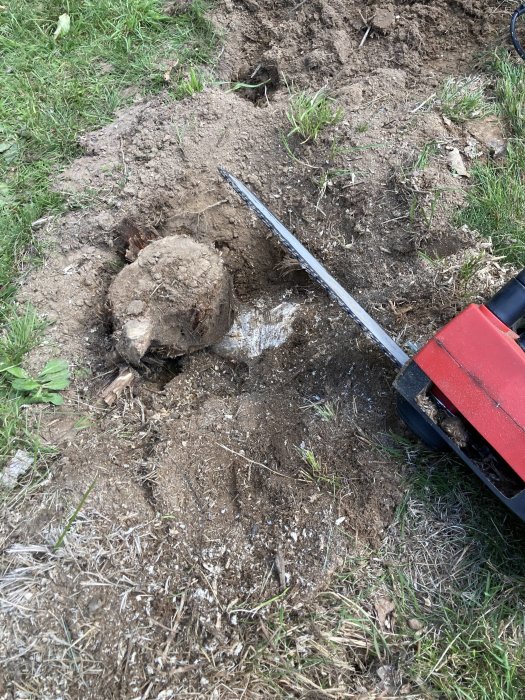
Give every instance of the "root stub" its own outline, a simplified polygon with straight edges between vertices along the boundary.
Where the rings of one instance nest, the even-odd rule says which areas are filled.
[[[232,319],[232,287],[230,278],[220,258],[211,248],[186,237],[175,236],[165,238],[150,244],[138,256],[136,261],[123,269],[117,276],[111,285],[108,293],[113,319],[116,349],[124,359],[135,366],[139,365],[142,357],[149,351],[155,351],[167,357],[175,357],[196,351],[216,342],[229,330]]]

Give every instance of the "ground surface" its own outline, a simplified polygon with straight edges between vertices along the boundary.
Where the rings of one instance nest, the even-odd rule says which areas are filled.
[[[216,168],[222,165],[250,186],[407,350],[425,340],[466,301],[459,273],[466,258],[482,250],[472,234],[451,224],[450,210],[463,202],[464,179],[453,175],[447,163],[448,146],[485,158],[489,147],[469,123],[458,127],[422,103],[438,90],[446,75],[470,72],[476,53],[504,27],[492,2],[444,2],[389,5],[361,48],[360,43],[375,8],[337,0],[306,3],[226,0],[216,8],[215,20],[226,34],[218,72],[223,81],[247,83],[253,74],[271,77],[266,91],[215,86],[179,102],[166,95],[135,103],[108,126],[81,139],[85,153],[57,178],[57,189],[93,198],[87,209],[67,213],[41,231],[49,251],[43,267],[27,276],[21,295],[54,322],[45,345],[31,361],[40,366],[43,355],[66,357],[74,370],[65,408],[41,416],[44,437],[60,451],[52,462],[43,500],[28,498],[2,525],[11,576],[3,580],[4,621],[0,644],[8,664],[0,685],[5,697],[78,698],[267,697],[268,689],[222,686],[214,680],[217,668],[233,670],[248,651],[242,627],[277,597],[299,615],[347,558],[380,541],[402,495],[400,463],[379,448],[390,431],[403,432],[394,411],[390,386],[396,370],[289,260],[221,179]],[[186,235],[214,250],[232,277],[236,307],[273,307],[285,301],[299,304],[288,341],[256,358],[228,359],[208,348],[174,361],[152,354],[112,408],[100,401],[103,390],[125,365],[114,351],[107,290],[124,263],[121,234],[131,226],[156,238]],[[310,145],[293,136],[284,147],[289,86],[318,89],[326,84],[345,111],[345,119]],[[50,552],[72,511],[93,481],[94,486],[59,551]],[[489,261],[492,270],[469,288],[474,296],[504,273]],[[426,172],[414,172],[418,156],[431,141],[437,147]],[[327,698],[381,692],[368,683],[360,689],[336,688]],[[425,690],[401,684],[404,694],[426,698]],[[319,470],[304,461],[305,450],[314,454]],[[328,420],[315,407],[334,408]]]

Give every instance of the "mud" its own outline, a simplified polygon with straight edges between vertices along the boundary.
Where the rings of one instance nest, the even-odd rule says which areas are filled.
[[[67,610],[67,626],[93,672],[82,683],[57,672],[51,642],[48,655],[28,652],[9,668],[9,677],[33,676],[41,697],[56,696],[52,677],[61,679],[64,697],[119,697],[154,697],[170,688],[212,698],[199,679],[210,662],[236,666],[242,644],[241,619],[264,614],[264,602],[276,598],[299,610],[323,587],[348,553],[378,541],[401,496],[401,467],[381,448],[391,431],[402,432],[390,388],[396,369],[291,261],[217,174],[221,165],[243,180],[407,350],[421,344],[466,302],[459,272],[466,260],[481,260],[490,273],[477,275],[468,289],[469,300],[486,291],[503,269],[481,248],[474,233],[456,228],[448,214],[463,201],[465,182],[448,169],[447,148],[459,148],[469,169],[474,138],[476,158],[488,156],[488,148],[467,129],[444,121],[436,109],[419,107],[447,75],[471,72],[473,56],[499,29],[485,1],[401,3],[380,8],[339,1],[287,2],[224,0],[214,16],[227,37],[219,68],[223,79],[255,85],[262,75],[265,89],[213,87],[178,103],[165,93],[122,112],[112,124],[82,138],[84,153],[56,182],[60,191],[94,197],[90,208],[62,215],[43,233],[51,249],[42,268],[27,276],[22,294],[52,320],[48,344],[30,359],[34,366],[57,354],[70,360],[74,377],[65,409],[42,415],[44,436],[60,450],[49,466],[48,499],[29,499],[21,516],[10,514],[6,527],[6,548],[39,543],[47,552],[71,510],[96,476],[96,483],[62,557],[54,559],[45,584],[31,589],[34,614],[20,617],[13,602],[7,621],[14,638],[31,639],[39,629],[59,630],[51,609]],[[201,349],[211,338],[188,344],[194,352],[170,363],[163,357],[184,350],[181,341],[157,337],[141,361],[120,348],[120,354],[140,365],[140,377],[110,410],[100,405],[100,394],[123,366],[115,347],[107,293],[116,312],[116,276],[127,261],[139,258],[119,274],[125,276],[157,246],[179,236],[207,249],[231,279],[234,316],[264,302],[267,312],[283,304],[298,305],[285,343],[247,358]],[[290,138],[286,147],[288,90],[292,84],[318,89],[326,84],[346,112],[344,121],[313,144]],[[198,265],[188,266],[188,279],[205,301],[184,308],[215,308],[213,338],[228,329],[230,304],[223,277],[214,288]],[[136,294],[131,281],[115,320],[117,336]],[[437,144],[429,169],[419,173],[414,163],[427,143]],[[29,561],[16,549],[8,549],[13,565]],[[3,642],[8,657],[13,654],[9,638]],[[369,24],[368,40],[358,48]]]

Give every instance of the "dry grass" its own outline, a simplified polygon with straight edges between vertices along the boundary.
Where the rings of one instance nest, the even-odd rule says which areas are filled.
[[[188,549],[185,555],[190,576],[181,589],[174,569],[173,546],[162,520],[138,518],[122,524],[112,522],[89,498],[68,531],[61,549],[54,551],[54,546],[85,490],[64,498],[63,489],[43,488],[37,501],[26,499],[24,519],[6,526],[0,583],[1,647],[6,677],[26,698],[81,697],[95,693],[119,675],[124,697],[199,698],[221,700],[276,698],[369,698],[384,697],[518,700],[525,664],[521,634],[525,610],[524,567],[521,556],[525,534],[461,468],[426,455],[408,443],[397,448],[399,456],[413,463],[412,487],[379,549],[354,549],[326,587],[309,600],[296,597],[290,589],[257,604],[231,599],[214,584],[213,569],[202,569]]]

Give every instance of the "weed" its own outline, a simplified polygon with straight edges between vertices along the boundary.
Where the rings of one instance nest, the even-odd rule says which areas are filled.
[[[478,76],[471,76],[464,78],[448,78],[443,85],[439,98],[442,113],[456,123],[461,123],[465,121],[482,118],[495,112],[495,105],[487,101],[484,91],[485,87],[485,82],[483,78]]]
[[[329,472],[329,471],[316,456],[312,449],[304,447],[296,447],[297,451],[308,468],[301,471],[302,475],[307,481],[311,481],[320,485],[327,484],[331,486],[334,491],[338,490],[341,484],[338,476]]]
[[[180,79],[175,91],[175,96],[179,99],[191,96],[204,90],[206,84],[204,72],[197,68],[191,67],[186,75]]]
[[[313,409],[317,416],[319,416],[323,421],[327,422],[331,422],[337,420],[337,405],[329,401],[324,402],[313,404]]]
[[[362,122],[356,126],[356,131],[359,133],[363,134],[367,132],[369,130],[370,126],[367,122]]]
[[[326,127],[340,123],[345,115],[341,107],[335,107],[335,101],[326,95],[325,90],[320,90],[315,93],[304,91],[290,94],[289,106],[286,114],[292,128],[287,137],[296,133],[300,135],[304,142],[317,139],[321,133]]]
[[[432,157],[433,157],[439,153],[439,148],[437,143],[434,139],[424,145],[415,161],[414,165],[414,169],[420,171],[424,170],[428,165]]]
[[[51,403],[55,405],[60,405],[64,402],[62,396],[56,392],[66,389],[69,385],[69,371],[67,361],[56,359],[48,362],[40,373],[35,377],[31,377],[24,369],[17,365],[11,365],[0,362],[0,373],[8,376],[11,388],[16,394],[21,396],[21,400],[25,403]]]
[[[53,546],[53,551],[56,551],[63,545],[65,538],[76,520],[80,512],[88,498],[95,485],[96,481],[96,477],[95,477],[84,493],[79,503],[72,514],[69,518],[62,532],[57,540]]]

